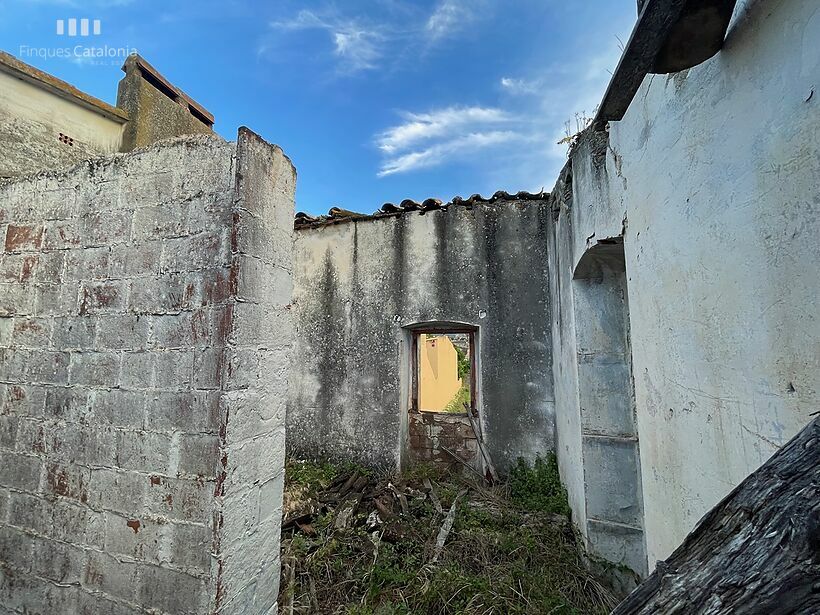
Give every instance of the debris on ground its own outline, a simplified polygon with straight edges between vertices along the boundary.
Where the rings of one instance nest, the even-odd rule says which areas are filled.
[[[514,468],[509,483],[488,487],[479,481],[421,466],[401,476],[381,476],[357,467],[289,461],[286,468],[285,508],[282,529],[282,579],[279,600],[281,614],[411,615],[479,614],[484,615],[607,613],[618,602],[587,569],[568,515],[565,493],[559,483],[553,458],[530,467],[523,463]]]

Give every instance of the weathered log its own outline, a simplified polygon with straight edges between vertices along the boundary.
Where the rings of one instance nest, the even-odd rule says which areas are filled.
[[[816,418],[786,445],[704,516],[692,532],[665,562],[658,562],[657,569],[613,611],[613,615],[662,613],[735,614],[820,613],[820,418]]]

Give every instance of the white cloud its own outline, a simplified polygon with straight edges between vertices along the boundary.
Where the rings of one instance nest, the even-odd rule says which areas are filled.
[[[377,138],[377,145],[384,152],[388,154],[405,149],[419,142],[438,137],[445,137],[458,130],[467,129],[483,124],[495,124],[508,121],[512,118],[504,111],[496,108],[480,107],[457,107],[453,106],[427,113],[413,113],[405,112],[401,114],[406,122],[390,128],[382,133]]]
[[[535,93],[539,90],[540,84],[538,80],[527,80],[518,78],[502,77],[500,80],[501,87],[506,91],[513,94],[530,94]]]
[[[316,9],[302,9],[294,16],[270,22],[270,29],[282,32],[317,30],[324,31],[329,35],[340,74],[351,74],[377,69],[389,69],[417,62],[419,55],[424,55],[443,39],[460,31],[486,13],[490,0],[438,0],[431,12],[404,0],[379,0],[376,7],[366,13],[341,13],[334,2],[323,0]],[[257,56],[267,56],[279,43],[266,37],[256,47]]]
[[[335,54],[346,61],[348,69],[354,72],[362,70],[373,69],[377,67],[377,61],[381,57],[376,45],[379,38],[374,32],[358,29],[349,29],[347,30],[338,30],[333,33],[335,48]]]
[[[272,28],[291,31],[315,29],[323,30],[329,33],[334,47],[334,53],[340,60],[339,68],[341,72],[353,73],[377,68],[381,54],[379,47],[384,39],[384,35],[375,29],[367,27],[357,20],[353,19],[321,16],[311,10],[301,10],[294,19],[270,23]],[[260,52],[266,51],[266,47],[260,47]]]
[[[380,177],[439,165],[460,157],[472,150],[521,138],[520,134],[513,130],[501,129],[515,122],[515,118],[505,111],[497,108],[476,106],[464,107],[453,106],[424,113],[402,112],[403,122],[384,131],[376,136],[375,143],[386,157],[378,173]]]
[[[433,42],[462,28],[476,17],[477,11],[483,6],[483,2],[476,0],[441,0],[427,20],[425,27],[426,33]]]
[[[480,133],[471,133],[442,142],[421,150],[412,152],[386,160],[381,167],[377,176],[381,177],[439,165],[458,157],[472,154],[477,149],[521,139],[521,135],[512,131],[492,131]]]
[[[426,112],[404,112],[400,114],[401,121],[376,135],[374,142],[383,155],[378,172],[379,177],[418,171],[455,162],[477,164],[482,170],[475,191],[503,189],[512,191],[523,189],[534,191],[551,188],[566,160],[567,146],[556,143],[565,136],[565,122],[569,119],[569,131],[574,133],[582,119],[576,122],[576,113],[583,118],[593,115],[621,53],[616,36],[602,36],[593,44],[588,44],[574,58],[529,70],[519,66],[514,73],[497,77],[495,92],[506,94],[504,107],[492,103],[478,106],[447,106]],[[443,2],[427,25],[435,23],[437,28],[456,27],[455,21],[445,25],[452,13],[440,10],[449,3]],[[631,24],[626,18],[620,28],[627,31]],[[471,155],[478,150],[483,150],[480,158]],[[487,96],[492,94],[491,88],[485,88]]]

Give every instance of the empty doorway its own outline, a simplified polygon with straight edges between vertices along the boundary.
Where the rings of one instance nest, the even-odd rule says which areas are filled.
[[[480,458],[477,439],[478,419],[477,362],[477,328],[455,325],[437,325],[412,329],[410,370],[412,383],[408,425],[408,458],[411,463],[431,463],[451,468],[468,467],[480,472]]]

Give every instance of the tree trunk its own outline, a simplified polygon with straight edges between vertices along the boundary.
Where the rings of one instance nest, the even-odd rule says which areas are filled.
[[[731,614],[735,615],[795,613],[820,613],[820,417],[818,417],[702,518],[694,530],[665,562],[658,562],[656,570],[613,611],[613,615],[638,614]]]

